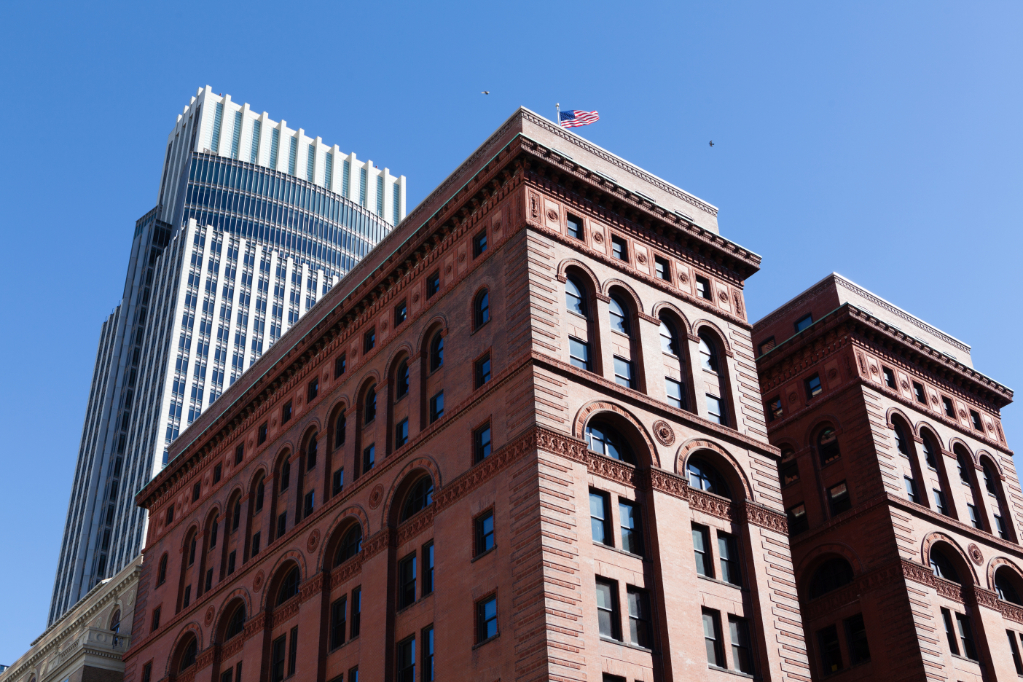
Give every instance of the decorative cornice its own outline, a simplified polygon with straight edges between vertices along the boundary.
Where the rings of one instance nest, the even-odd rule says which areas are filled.
[[[963,587],[957,583],[935,576],[931,570],[917,563],[902,559],[901,564],[902,575],[905,579],[925,586],[935,590],[939,596],[959,602],[964,604]]]

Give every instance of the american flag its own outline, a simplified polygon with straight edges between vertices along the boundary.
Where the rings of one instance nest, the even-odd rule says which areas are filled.
[[[584,126],[595,122],[600,119],[597,111],[568,110],[559,112],[559,123],[561,127],[567,128]]]

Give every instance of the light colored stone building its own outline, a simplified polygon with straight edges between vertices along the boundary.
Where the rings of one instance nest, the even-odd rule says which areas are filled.
[[[131,644],[132,618],[142,561],[140,555],[114,576],[98,584],[82,599],[32,643],[31,648],[0,675],[0,682],[121,682],[124,668],[122,656]]]

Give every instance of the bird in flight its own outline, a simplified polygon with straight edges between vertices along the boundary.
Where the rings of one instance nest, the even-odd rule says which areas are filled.
[[[714,142],[712,140],[709,142],[709,146],[712,147],[714,146]]]
[[[485,90],[480,94],[489,95],[490,93],[490,92]]]

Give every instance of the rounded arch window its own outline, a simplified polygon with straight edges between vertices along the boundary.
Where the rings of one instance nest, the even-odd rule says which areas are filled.
[[[1023,597],[1021,597],[1021,590],[1016,588],[1018,587],[1012,583],[1019,583],[1020,579],[1012,573],[1011,569],[1005,566],[1003,566],[996,570],[994,582],[997,595],[999,599],[1014,604],[1023,606]]]
[[[489,322],[490,318],[489,299],[489,293],[487,289],[483,289],[476,297],[474,301],[474,327],[478,328]]]
[[[168,560],[168,554],[166,553],[162,555],[158,565],[157,578],[157,585],[161,585],[166,581]]]
[[[997,478],[991,466],[987,461],[982,461],[982,472],[986,491],[991,495],[997,497],[998,494],[996,480]]]
[[[395,392],[396,400],[404,397],[408,393],[410,385],[410,372],[407,360],[403,358],[398,364],[395,373]]]
[[[699,334],[699,348],[701,368],[715,373],[719,371],[719,360],[716,343],[705,331],[701,330]]]
[[[431,371],[437,370],[443,365],[444,359],[444,339],[442,333],[438,331],[433,337],[430,343],[429,358]]]
[[[334,424],[334,447],[337,448],[344,445],[346,437],[346,418],[344,406],[342,406],[338,411]]]
[[[342,537],[334,556],[334,567],[354,557],[360,552],[363,538],[362,527],[358,524],[354,524]]]
[[[198,650],[197,640],[194,635],[190,635],[189,641],[184,645],[178,668],[179,672],[184,671],[195,664],[197,656]]]
[[[364,423],[368,424],[375,419],[377,406],[377,394],[375,388],[375,384],[371,384],[366,390],[364,397]]]
[[[309,437],[306,449],[306,469],[309,470],[316,466],[318,452],[318,433],[314,430]]]
[[[926,462],[929,467],[936,470],[937,466],[936,454],[937,450],[930,435],[924,434],[922,440],[921,448]]]
[[[963,484],[970,485],[972,484],[969,471],[971,467],[967,455],[958,448],[956,448],[956,458],[958,474],[960,480]]]
[[[895,421],[893,424],[894,428],[894,435],[898,451],[904,457],[910,457],[910,449],[905,430],[899,422]]]
[[[297,595],[299,591],[300,577],[300,570],[297,566],[293,566],[286,574],[278,590],[275,606],[279,606],[289,599]]]
[[[230,507],[231,521],[231,531],[233,532],[237,530],[240,525],[242,508],[240,496],[240,492],[235,494],[233,501]]]
[[[961,584],[962,580],[952,561],[948,556],[944,549],[937,547],[933,547],[930,553],[930,564],[933,574],[937,577]]]
[[[423,475],[413,484],[406,496],[400,517],[400,521],[404,521],[424,509],[432,503],[433,487],[432,478],[428,475]]]
[[[822,465],[830,464],[841,457],[841,453],[837,437],[837,434],[833,428],[827,427],[820,432],[817,439],[817,443],[820,460]]]
[[[596,453],[632,464],[636,463],[634,454],[627,441],[617,429],[605,419],[597,418],[592,420],[587,424],[586,433],[589,450]]]
[[[612,331],[617,331],[626,335],[630,335],[630,328],[627,313],[628,307],[623,303],[618,295],[612,295],[610,299],[609,310],[610,323]]]
[[[854,577],[853,570],[848,561],[840,557],[834,557],[821,564],[814,573],[810,586],[810,598],[814,599],[840,588],[852,582]]]
[[[662,351],[674,356],[680,356],[679,336],[675,325],[662,314],[659,316],[660,322],[660,326],[659,330],[661,342]]]
[[[573,312],[587,318],[587,309],[586,300],[584,296],[584,290],[574,276],[569,275],[566,279],[565,289],[566,295],[566,305],[569,312]]]
[[[704,459],[700,457],[692,457],[688,463],[687,469],[690,486],[700,490],[725,497],[732,498],[729,486],[716,468]]]
[[[239,604],[232,613],[227,625],[225,633],[225,641],[230,639],[242,633],[244,629],[245,619],[245,609],[244,604]]]

